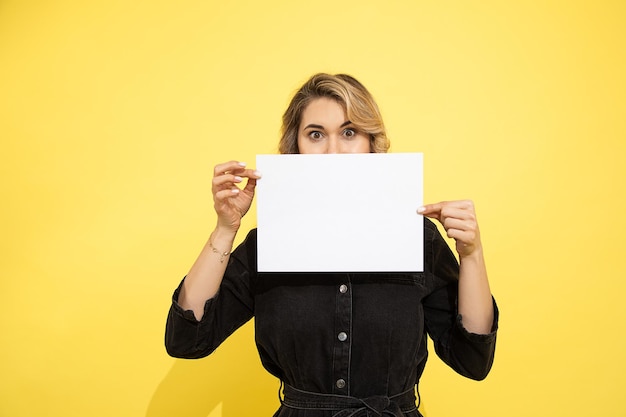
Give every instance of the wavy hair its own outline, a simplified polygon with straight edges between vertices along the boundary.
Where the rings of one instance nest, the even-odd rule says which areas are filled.
[[[279,152],[283,154],[294,154],[299,153],[298,144],[298,132],[303,112],[313,100],[324,97],[336,100],[343,108],[349,121],[358,129],[368,135],[370,139],[370,153],[385,153],[389,149],[390,143],[387,137],[383,121],[378,107],[369,91],[356,79],[346,74],[339,74],[335,75],[319,73],[314,75],[296,92],[283,116]]]

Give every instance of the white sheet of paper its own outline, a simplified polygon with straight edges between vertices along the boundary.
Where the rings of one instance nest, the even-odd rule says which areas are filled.
[[[257,155],[256,168],[263,175],[257,184],[258,272],[412,272],[423,271],[423,217],[416,213],[416,209],[423,204],[423,153],[392,153],[386,154],[371,153],[367,154],[279,155]]]

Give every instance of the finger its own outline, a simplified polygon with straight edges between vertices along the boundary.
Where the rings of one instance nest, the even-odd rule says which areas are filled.
[[[244,170],[246,166],[246,162],[232,161],[227,162],[219,164],[214,167],[214,176],[218,176],[228,172],[236,172]]]
[[[224,189],[236,188],[238,184],[243,181],[243,177],[248,176],[248,180],[243,190],[249,192],[253,192],[256,186],[257,180],[261,178],[261,174],[257,171],[248,170],[250,171],[246,173],[242,173],[239,175],[225,174],[218,177],[214,177],[212,181],[212,188],[213,194]]]
[[[253,193],[255,189],[257,183],[257,179],[255,178],[249,178],[243,190],[244,192]]]
[[[457,243],[461,243],[467,245],[475,245],[477,240],[477,234],[473,231],[467,231],[456,229],[448,229],[446,232],[448,237],[455,240]]]
[[[232,174],[223,174],[213,178],[212,183],[214,189],[224,188],[226,186],[231,187],[235,184],[242,182],[243,180],[241,176]]]
[[[259,171],[251,169],[246,169],[241,172],[238,172],[237,175],[248,178],[253,179],[259,179],[263,176],[262,175]]]
[[[456,201],[443,201],[438,203],[425,205],[418,208],[416,213],[429,217],[433,218],[437,218],[446,217],[448,214],[448,210],[451,210],[455,209],[468,211],[474,214],[474,208],[472,200],[458,200]],[[453,214],[453,211],[449,212]]]
[[[229,167],[225,166],[221,166],[218,168],[230,168],[230,170],[219,172],[217,171],[218,167],[216,166],[214,173],[214,178],[220,178],[226,176],[227,178],[231,178],[238,177],[239,179],[243,177],[247,178],[251,178],[260,179],[262,175],[259,171],[251,169],[244,169],[243,167],[231,166]],[[239,181],[232,181],[235,182],[241,182]]]
[[[471,200],[456,200],[452,201],[447,201],[442,203],[447,207],[451,207],[463,209],[473,209],[473,201]]]
[[[439,202],[439,203],[423,205],[417,209],[417,213],[423,215],[430,217],[437,217],[441,211],[444,206],[445,202]]]
[[[457,208],[453,207],[444,207],[441,211],[440,218],[441,216],[442,221],[449,218],[462,220],[467,221],[475,221],[475,215],[473,211],[466,209]]]
[[[214,200],[216,204],[219,203],[223,203],[227,200],[231,198],[235,197],[241,192],[240,191],[237,187],[219,191],[214,194]]]
[[[452,218],[447,218],[443,223],[444,228],[448,234],[453,231],[458,231],[463,233],[467,233],[476,237],[478,230],[477,226],[475,222],[470,222]]]

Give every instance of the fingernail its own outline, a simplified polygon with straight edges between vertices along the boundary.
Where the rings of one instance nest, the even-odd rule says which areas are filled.
[[[426,208],[424,206],[420,206],[417,210],[418,215],[419,214],[423,214],[421,213],[425,212]]]
[[[261,172],[255,170],[254,172],[255,176],[256,176],[260,178],[262,176]]]
[[[247,164],[244,162],[238,162],[238,165],[242,167],[245,167]]]
[[[235,188],[230,191],[234,194],[240,193],[239,192],[241,191],[237,188]]]
[[[242,177],[236,176],[235,175],[234,179],[236,182],[240,182],[242,181]]]

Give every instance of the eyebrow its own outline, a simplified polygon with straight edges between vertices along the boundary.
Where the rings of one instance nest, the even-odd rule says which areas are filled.
[[[318,129],[322,129],[323,131],[324,127],[321,125],[314,124],[310,124],[306,126],[303,128],[305,129],[313,128]],[[342,124],[341,124],[340,128],[344,127],[348,125],[352,124],[352,122],[348,120],[349,121],[346,121]]]

